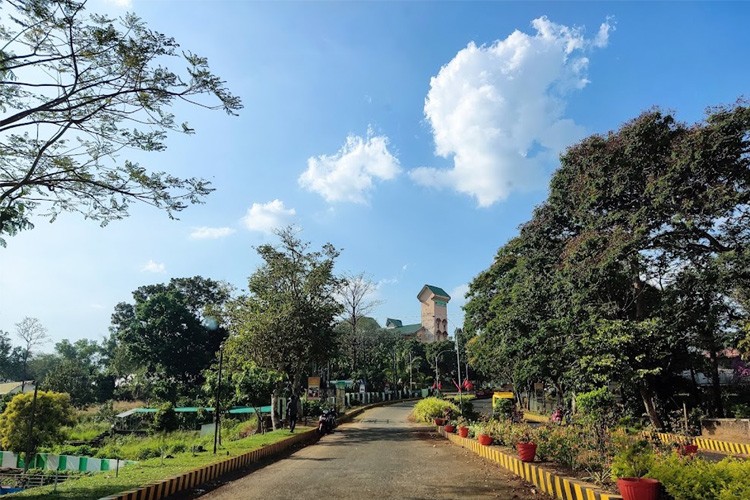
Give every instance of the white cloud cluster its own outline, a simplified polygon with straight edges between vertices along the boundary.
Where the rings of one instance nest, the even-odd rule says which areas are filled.
[[[298,178],[299,186],[322,195],[328,202],[345,202],[366,203],[368,193],[372,190],[375,180],[389,180],[395,178],[400,172],[399,160],[388,149],[388,139],[384,136],[375,136],[372,130],[368,130],[367,138],[354,135],[348,136],[345,145],[334,155],[324,155],[308,158],[308,169]]]
[[[296,210],[292,208],[287,209],[281,200],[276,199],[265,204],[253,203],[242,220],[243,223],[249,230],[267,233],[271,233],[276,229],[286,225],[291,221],[292,217],[296,215]]]
[[[142,272],[163,273],[165,272],[165,263],[158,263],[153,260],[149,260],[141,269]]]
[[[570,119],[564,117],[566,98],[570,93],[587,85],[588,52],[594,47],[605,47],[613,26],[606,21],[593,39],[587,39],[582,29],[563,26],[542,17],[531,22],[537,34],[531,35],[517,31],[489,46],[478,46],[472,43],[462,50],[431,79],[431,87],[424,104],[425,116],[431,125],[438,155],[453,159],[453,167],[449,169],[422,167],[410,172],[412,179],[423,185],[438,187],[450,187],[476,198],[479,206],[488,206],[507,197],[513,190],[525,190],[540,187],[547,178],[546,171],[557,158],[562,149],[583,136],[584,131]]]
[[[191,231],[190,236],[191,239],[218,239],[223,238],[235,233],[235,229],[228,227],[216,227],[218,228],[210,227],[203,226],[201,227],[196,227]]]
[[[123,9],[132,7],[132,0],[104,0],[106,4],[107,3]]]

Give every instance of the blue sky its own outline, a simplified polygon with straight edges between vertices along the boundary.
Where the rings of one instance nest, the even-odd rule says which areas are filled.
[[[0,252],[0,329],[13,332],[23,316],[39,317],[53,340],[104,337],[115,303],[129,300],[135,287],[176,277],[199,275],[227,281],[242,289],[259,262],[253,247],[273,240],[272,227],[295,222],[315,247],[327,241],[342,249],[338,270],[367,273],[378,285],[376,318],[396,317],[407,323],[419,322],[418,292],[426,282],[442,287],[454,296],[449,305],[449,331],[461,325],[461,296],[474,276],[489,265],[498,247],[516,234],[517,228],[546,196],[547,183],[563,148],[590,134],[607,132],[655,105],[674,111],[687,123],[701,119],[707,106],[731,103],[748,92],[750,69],[744,62],[750,41],[746,26],[750,5],[742,2],[631,2],[460,2],[293,2],[90,0],[88,10],[116,15],[133,10],[153,28],[175,37],[184,48],[208,57],[211,66],[245,102],[239,118],[179,105],[174,112],[197,130],[193,137],[172,136],[164,153],[129,155],[154,168],[185,176],[199,175],[211,180],[216,190],[203,204],[187,209],[176,222],[150,207],[134,207],[130,218],[102,228],[73,214],[62,215],[53,225],[38,219],[36,228],[11,238]]]

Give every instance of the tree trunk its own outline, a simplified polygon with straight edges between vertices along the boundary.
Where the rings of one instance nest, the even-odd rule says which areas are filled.
[[[716,412],[716,416],[719,418],[724,418],[724,411],[721,396],[721,392],[718,357],[717,353],[713,345],[709,353],[711,364],[712,393],[714,406]]]
[[[651,390],[646,385],[642,385],[639,390],[641,396],[647,413],[649,416],[651,422],[655,429],[659,430],[663,430],[663,424],[660,417],[657,412],[653,401],[653,394]]]
[[[271,396],[271,415],[272,429],[275,431],[278,427],[278,422],[277,418],[276,409],[278,401],[278,390],[274,389]]]

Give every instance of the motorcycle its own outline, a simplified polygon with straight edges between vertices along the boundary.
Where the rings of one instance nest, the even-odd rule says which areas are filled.
[[[336,427],[336,417],[337,415],[335,409],[330,409],[325,411],[319,416],[318,423],[318,433],[321,435],[332,433],[334,428]]]

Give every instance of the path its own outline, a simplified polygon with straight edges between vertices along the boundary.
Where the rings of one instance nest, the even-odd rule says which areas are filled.
[[[436,435],[431,428],[407,422],[413,403],[400,403],[395,405],[376,408],[363,413],[354,423],[340,426],[334,434],[323,437],[318,444],[304,448],[279,461],[268,465],[246,476],[227,483],[199,497],[203,500],[266,499],[356,499],[360,500],[396,498],[405,499],[501,498],[507,500],[540,500],[548,498],[511,474]],[[195,494],[181,498],[199,498]]]

